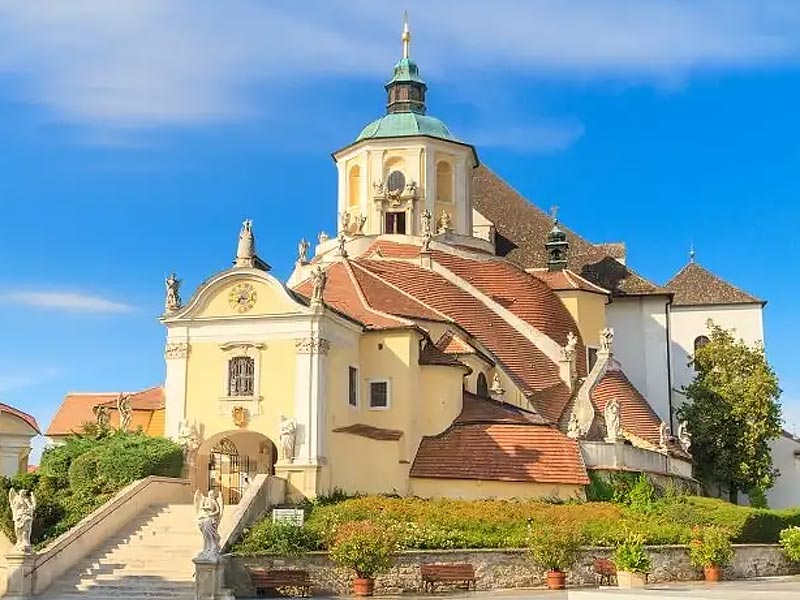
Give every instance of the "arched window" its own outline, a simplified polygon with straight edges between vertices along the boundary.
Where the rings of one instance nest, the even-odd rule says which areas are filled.
[[[245,356],[238,356],[230,359],[228,366],[228,395],[232,397],[237,396],[254,396],[255,392],[254,388],[255,362],[253,358]]]
[[[489,397],[488,383],[486,377],[483,373],[479,373],[477,379],[477,383],[476,387],[478,396],[485,398]]]
[[[359,165],[355,165],[350,168],[348,176],[348,207],[357,207],[360,203],[361,173]]]
[[[406,183],[404,174],[398,170],[394,170],[389,173],[387,181],[387,187],[390,192],[401,192],[404,188]]]
[[[694,353],[696,354],[698,350],[708,344],[710,340],[707,336],[702,335],[695,338],[694,343]]]
[[[451,166],[448,162],[442,161],[436,164],[436,199],[441,202],[451,203],[453,200],[453,175]]]

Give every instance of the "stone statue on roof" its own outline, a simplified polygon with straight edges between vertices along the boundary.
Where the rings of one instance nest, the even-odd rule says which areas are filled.
[[[165,281],[166,291],[165,308],[167,313],[171,313],[181,309],[182,303],[179,293],[181,282],[174,272],[169,275]]]
[[[255,247],[255,241],[252,229],[252,220],[246,219],[243,223],[240,231],[235,264],[236,267],[245,268],[250,268],[254,267],[256,254]]]
[[[350,226],[351,222],[351,216],[348,211],[344,211],[340,216],[340,232],[349,233]]]
[[[344,232],[340,232],[338,239],[338,251],[339,255],[343,258],[347,258],[348,254],[346,248],[346,244],[347,240]]]
[[[600,351],[611,352],[612,348],[613,340],[614,336],[614,332],[613,328],[607,328],[609,327],[603,329],[600,333]]]
[[[321,244],[329,240],[330,238],[328,234],[324,231],[321,231],[318,235],[318,243]]]
[[[615,442],[623,439],[621,421],[621,408],[619,402],[615,399],[611,399],[606,405],[604,412],[607,433],[606,440],[610,442]]]
[[[311,271],[311,276],[313,285],[311,299],[311,305],[322,305],[323,301],[325,286],[327,282],[327,274],[319,265],[317,268]]]
[[[443,211],[440,217],[439,222],[439,226],[437,232],[439,234],[443,234],[448,232],[452,229],[452,225],[451,216],[447,211]]]
[[[298,263],[302,265],[308,263],[308,259],[307,254],[310,246],[309,242],[302,238],[298,244]]]
[[[130,394],[119,394],[116,403],[119,419],[119,430],[124,432],[129,431],[132,419],[132,403]]]
[[[666,422],[662,422],[659,429],[659,449],[667,449],[671,436],[670,427]]]
[[[584,433],[581,429],[577,414],[574,410],[571,413],[570,418],[568,424],[567,432],[567,436],[573,439],[578,439],[583,437]]]
[[[358,235],[363,235],[363,230],[365,225],[367,221],[367,217],[359,213],[359,214],[355,221],[356,225],[356,231]]]
[[[684,420],[679,424],[678,431],[678,440],[681,445],[682,449],[687,453],[689,453],[692,443],[692,436],[688,429],[688,422]]]
[[[566,345],[562,349],[562,359],[566,361],[572,362],[574,360],[575,356],[578,339],[576,335],[571,331],[567,335],[567,341]]]
[[[426,253],[430,252],[430,245],[432,238],[432,229],[431,225],[432,219],[432,215],[428,209],[424,209],[420,215],[421,227],[422,245],[421,252]]]

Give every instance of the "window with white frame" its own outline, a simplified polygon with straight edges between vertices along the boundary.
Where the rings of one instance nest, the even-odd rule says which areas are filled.
[[[369,407],[372,409],[385,409],[389,408],[390,398],[390,384],[388,380],[373,380],[369,382]]]
[[[244,356],[237,356],[230,359],[228,365],[228,395],[231,397],[249,397],[255,395],[255,361],[252,357]]]
[[[353,366],[349,366],[348,387],[348,404],[353,407],[358,407],[358,368]]]

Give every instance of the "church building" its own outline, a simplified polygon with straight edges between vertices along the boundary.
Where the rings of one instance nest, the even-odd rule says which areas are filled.
[[[273,277],[266,257],[257,255],[253,222],[243,222],[233,267],[208,278],[184,305],[180,298],[176,276],[167,281],[166,330],[165,433],[192,446],[192,471],[197,487],[220,489],[230,502],[238,499],[244,483],[257,473],[272,473],[287,480],[295,497],[310,497],[335,491],[466,498],[582,497],[590,470],[644,471],[693,486],[690,431],[672,422],[668,332],[661,330],[659,349],[646,347],[654,332],[639,330],[647,311],[666,311],[673,293],[646,281],[625,266],[623,245],[592,245],[562,228],[554,215],[547,217],[480,164],[476,148],[454,136],[443,122],[427,113],[426,84],[411,54],[408,25],[403,31],[403,54],[386,86],[386,114],[366,126],[351,144],[333,153],[338,172],[337,237],[319,236],[314,250],[302,239],[294,271],[286,284]],[[642,322],[620,315],[631,306]],[[637,371],[628,373],[628,359]]]

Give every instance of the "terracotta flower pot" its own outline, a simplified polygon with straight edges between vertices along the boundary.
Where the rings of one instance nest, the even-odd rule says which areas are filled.
[[[712,566],[714,565],[704,567],[704,577],[707,582],[719,582],[721,578],[721,568],[718,566]]]
[[[617,575],[618,588],[623,589],[631,589],[644,588],[646,581],[646,576],[642,573],[619,571]]]
[[[551,570],[547,572],[547,589],[552,590],[561,590],[565,589],[566,585],[566,575],[563,571],[555,570]]]
[[[353,590],[355,595],[359,597],[365,597],[372,596],[374,592],[375,581],[374,578],[358,578],[358,577],[353,580]]]

